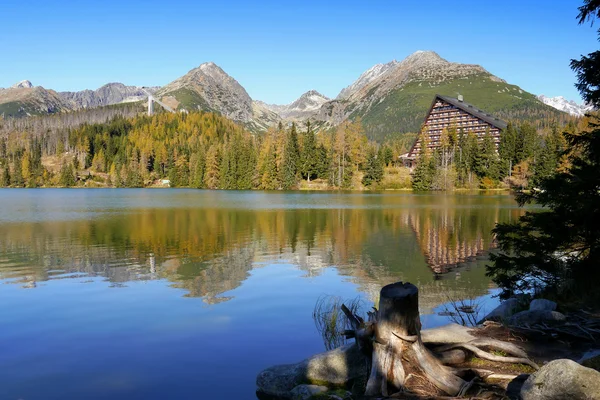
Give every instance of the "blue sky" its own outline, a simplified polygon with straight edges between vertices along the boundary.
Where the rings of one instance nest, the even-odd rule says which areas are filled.
[[[0,4],[0,87],[7,87],[20,80],[29,79],[35,84],[61,91],[70,90],[94,89],[108,82],[117,81],[132,85],[164,85],[204,62],[214,61],[244,86],[252,98],[272,103],[289,103],[309,89],[315,89],[332,98],[374,64],[402,59],[417,50],[434,50],[449,61],[480,64],[493,73],[535,94],[560,95],[579,101],[580,97],[573,86],[575,79],[568,61],[599,48],[595,27],[577,25],[575,17],[582,0],[458,1],[317,1],[276,2],[222,1],[63,1],[51,2],[3,0]]]

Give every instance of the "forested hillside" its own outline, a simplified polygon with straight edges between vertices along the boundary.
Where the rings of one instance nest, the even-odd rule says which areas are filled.
[[[496,80],[491,75],[481,74],[463,78],[455,79],[439,83],[420,81],[411,82],[399,89],[395,89],[382,99],[366,109],[359,108],[351,113],[351,119],[361,116],[369,137],[375,140],[382,141],[395,137],[402,137],[408,132],[418,132],[425,118],[432,101],[437,94],[455,97],[460,93],[469,102],[501,119],[517,121],[529,121],[537,127],[547,127],[547,121],[564,122],[570,119],[569,115],[559,111],[542,103],[533,95],[522,90],[517,86]]]
[[[0,186],[24,187],[53,186],[94,186],[139,187],[154,185],[168,179],[169,186],[220,189],[290,189],[298,187],[299,181],[320,179],[335,187],[358,187],[363,176],[367,174],[366,183],[370,184],[368,173],[362,173],[363,168],[377,164],[376,175],[383,171],[379,161],[375,162],[379,150],[380,160],[392,161],[393,155],[391,148],[368,143],[360,123],[344,123],[334,133],[315,135],[309,124],[299,129],[293,124],[285,128],[281,125],[261,135],[252,134],[233,122],[215,113],[196,112],[172,114],[168,113],[130,118],[119,116],[107,123],[85,124],[75,128],[57,131],[13,132],[0,140]]]
[[[316,133],[310,124],[279,126],[261,134],[254,134],[223,116],[208,112],[180,113],[160,113],[150,117],[139,113],[139,104],[91,109],[80,115],[73,113],[35,119],[5,121],[0,131],[0,186],[22,187],[56,186],[125,187],[167,186],[218,189],[261,189],[270,190],[304,188],[388,189],[413,188],[419,190],[449,190],[461,188],[531,187],[542,177],[553,173],[561,164],[561,153],[566,147],[562,134],[563,125],[554,124],[549,129],[538,129],[528,122],[511,124],[503,134],[499,152],[495,150],[491,137],[479,138],[453,130],[445,131],[441,147],[433,152],[420,154],[418,167],[412,172],[402,166],[399,156],[411,142],[407,140],[394,140],[381,144],[368,140],[360,118],[353,122],[345,121],[335,128]],[[566,129],[573,130],[578,120],[574,119]],[[108,122],[82,123],[85,119]]]

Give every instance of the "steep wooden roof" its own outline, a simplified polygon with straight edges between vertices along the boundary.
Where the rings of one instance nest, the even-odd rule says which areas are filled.
[[[450,97],[437,94],[434,99],[429,111],[430,112],[433,107],[438,99],[450,104],[492,125],[502,130],[506,129],[507,125],[505,121],[501,120],[486,112],[466,102]]]

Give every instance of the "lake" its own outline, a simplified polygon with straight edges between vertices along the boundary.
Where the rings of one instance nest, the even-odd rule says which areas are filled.
[[[486,253],[495,246],[490,231],[496,222],[514,221],[523,213],[511,196],[494,194],[446,194],[224,191],[131,189],[0,189],[0,399],[46,400],[53,399],[255,399],[256,373],[270,365],[296,362],[325,348],[312,319],[312,311],[320,296],[329,295],[350,299],[360,297],[366,309],[372,306],[382,285],[400,280],[416,283],[420,291],[420,308],[424,328],[447,324],[448,318],[439,314],[450,299],[480,298],[485,311],[495,304],[494,287],[485,274]]]

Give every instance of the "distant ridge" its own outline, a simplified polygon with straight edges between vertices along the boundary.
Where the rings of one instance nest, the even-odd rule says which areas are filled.
[[[361,118],[366,132],[371,139],[382,140],[409,132],[417,132],[435,94],[456,97],[459,93],[469,102],[505,120],[559,117],[564,112],[582,116],[583,109],[569,102],[534,95],[492,74],[479,65],[449,62],[434,51],[418,51],[401,60],[377,64],[363,72],[355,81],[340,91],[335,99],[330,99],[315,90],[307,91],[292,103],[285,105],[273,105],[252,99],[242,85],[212,61],[204,63],[161,88],[155,87],[148,89],[166,104],[176,109],[213,111],[244,125],[252,131],[261,132],[281,121],[303,122],[310,119],[317,128],[332,128],[344,121]],[[147,96],[139,88],[118,83],[109,83],[96,90],[57,93],[32,84],[24,80],[7,89],[0,89],[0,114],[16,117],[46,114],[142,100]]]

